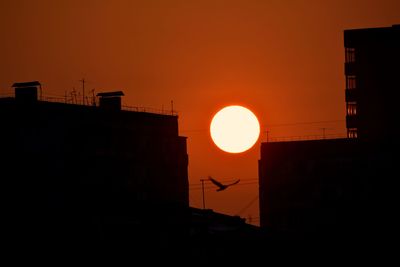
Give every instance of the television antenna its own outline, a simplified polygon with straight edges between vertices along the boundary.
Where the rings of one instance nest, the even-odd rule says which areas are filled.
[[[85,82],[86,82],[84,78],[82,78],[82,79],[78,81],[82,82],[82,104],[85,105]]]
[[[202,195],[203,209],[205,209],[205,200],[204,185],[204,181],[207,179],[200,179],[202,186]]]
[[[323,130],[322,131],[322,139],[326,139],[326,130],[332,130],[335,128],[329,128],[323,127],[319,129]]]

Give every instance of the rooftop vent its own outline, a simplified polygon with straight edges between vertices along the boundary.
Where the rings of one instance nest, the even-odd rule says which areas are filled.
[[[99,102],[100,108],[103,108],[109,110],[121,110],[121,96],[124,96],[124,93],[121,91],[116,91],[112,92],[108,92],[98,93],[97,95],[99,98]]]
[[[41,84],[37,81],[33,81],[29,82],[15,83],[11,86],[15,88],[15,99],[20,102],[27,103],[32,103],[37,102],[38,98],[37,89],[41,87]]]

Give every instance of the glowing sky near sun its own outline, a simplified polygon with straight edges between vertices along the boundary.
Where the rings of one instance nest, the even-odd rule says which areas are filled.
[[[87,91],[124,91],[123,105],[166,109],[172,99],[179,116],[180,135],[188,137],[190,200],[193,207],[202,207],[201,193],[195,189],[202,178],[212,175],[221,180],[240,178],[241,183],[225,192],[207,191],[207,206],[219,212],[253,218],[253,223],[257,223],[258,205],[257,200],[247,209],[243,210],[258,194],[257,183],[245,185],[245,181],[257,181],[260,142],[266,141],[266,130],[270,137],[305,136],[320,134],[323,127],[327,134],[345,134],[345,98],[343,30],[351,28],[386,27],[400,22],[400,1],[396,0],[326,0],[261,1],[257,0],[153,0],[149,1],[135,0],[57,0],[0,0],[0,94],[10,93],[13,82],[37,80],[43,84],[43,94],[64,97],[66,91],[81,90],[80,79],[85,78]],[[233,154],[222,151],[212,141],[209,130],[211,119],[220,109],[230,105],[242,105],[254,111],[260,123],[261,133],[255,145],[245,152]],[[325,122],[314,124],[299,124],[299,122]]]

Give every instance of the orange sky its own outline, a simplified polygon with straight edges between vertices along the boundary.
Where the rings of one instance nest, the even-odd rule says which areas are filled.
[[[320,135],[324,126],[327,134],[345,134],[344,67],[343,30],[351,28],[382,27],[400,23],[400,0],[338,0],[332,1],[268,0],[192,0],[188,1],[164,0],[114,0],[110,1],[58,0],[0,0],[0,94],[9,93],[12,82],[38,80],[44,84],[44,93],[63,95],[65,91],[82,88],[78,80],[83,77],[88,81],[87,88],[98,91],[123,90],[125,105],[167,108],[173,99],[175,109],[179,111],[180,133],[188,137],[189,175],[191,184],[190,199],[192,206],[201,207],[201,192],[196,185],[209,174],[221,180],[241,179],[241,184],[222,192],[206,191],[206,206],[216,211],[234,215],[245,208],[257,195],[257,161],[259,157],[259,143],[250,151],[240,154],[228,154],[219,150],[212,142],[208,130],[212,115],[226,105],[237,104],[247,106],[259,117],[263,130],[269,128],[269,137]],[[257,223],[258,201],[239,214],[244,217],[252,216],[252,223]],[[294,122],[325,122],[292,125]]]

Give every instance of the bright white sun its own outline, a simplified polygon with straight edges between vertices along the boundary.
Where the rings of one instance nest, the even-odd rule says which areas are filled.
[[[260,126],[257,117],[248,109],[241,106],[233,105],[235,106],[228,106],[222,109],[218,112],[214,116],[211,122],[210,129],[211,137],[214,142],[221,150],[232,153],[241,153],[251,148],[257,142],[260,132]]]

